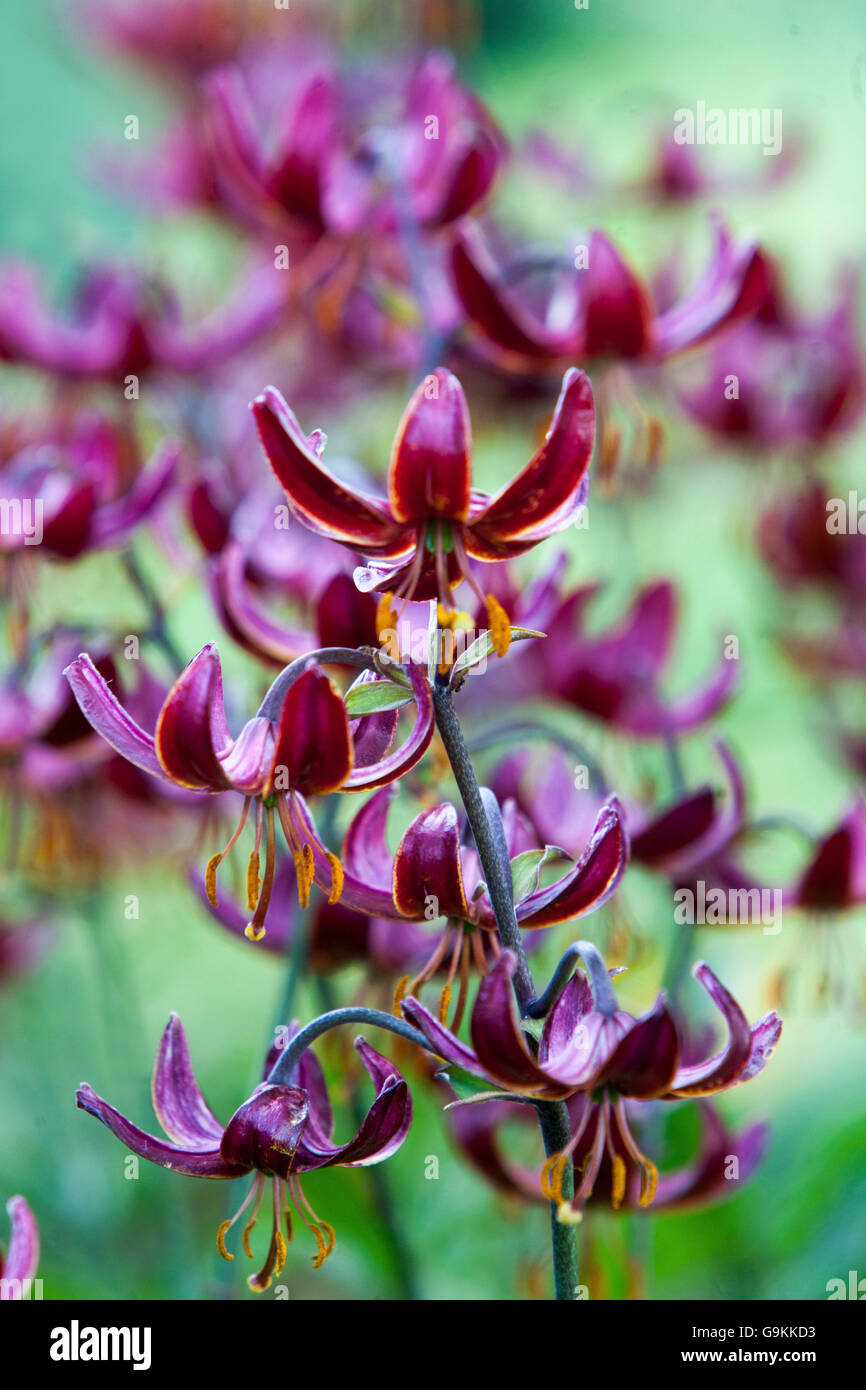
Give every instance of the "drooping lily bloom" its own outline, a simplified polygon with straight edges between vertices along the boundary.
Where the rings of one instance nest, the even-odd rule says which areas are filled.
[[[658,686],[669,658],[676,630],[678,605],[676,588],[671,582],[649,583],[640,590],[620,626],[598,636],[581,631],[587,608],[600,589],[599,585],[584,586],[567,595],[548,629],[548,640],[540,646],[539,689],[623,732],[641,738],[658,738],[691,730],[716,714],[730,696],[738,678],[738,662],[723,658],[710,680],[696,692],[672,701],[665,699]]]
[[[842,912],[850,908],[866,904],[866,802],[859,796],[849,812],[831,831],[816,844],[811,858],[794,886],[785,893],[783,901],[786,906],[816,913]]]
[[[755,241],[733,241],[719,225],[713,261],[692,293],[672,308],[659,312],[646,285],[629,267],[611,241],[597,230],[588,239],[584,266],[562,268],[540,312],[508,280],[507,269],[496,262],[478,226],[467,222],[458,230],[452,254],[452,270],[456,292],[478,334],[482,349],[502,368],[516,372],[562,369],[563,364],[600,358],[659,361],[702,343],[752,315],[762,302],[768,284],[765,259]]]
[[[371,1048],[361,1036],[354,1042],[377,1093],[355,1137],[342,1145],[333,1143],[334,1122],[325,1079],[316,1057],[308,1050],[302,1055],[288,1085],[272,1083],[266,1079],[280,1052],[275,1046],[267,1057],[263,1081],[224,1126],[214,1117],[195,1079],[183,1024],[173,1013],[160,1041],[151,1085],[154,1111],[168,1139],[158,1138],[138,1128],[83,1083],[76,1095],[78,1106],[101,1121],[128,1149],[148,1161],[189,1176],[226,1180],[255,1172],[252,1188],[236,1214],[220,1226],[216,1242],[223,1259],[234,1260],[224,1240],[229,1230],[252,1203],[252,1213],[243,1229],[242,1244],[247,1255],[253,1257],[248,1238],[256,1220],[267,1178],[272,1179],[273,1223],[270,1245],[263,1267],[247,1281],[252,1289],[263,1292],[281,1272],[286,1258],[286,1241],[292,1238],[291,1205],[317,1242],[314,1265],[317,1269],[335,1246],[334,1229],[316,1215],[305,1196],[300,1181],[303,1174],[328,1166],[368,1166],[388,1159],[401,1145],[411,1125],[412,1105],[406,1081],[389,1060]]]
[[[381,83],[366,81],[356,89],[326,61],[307,65],[303,82],[286,91],[287,64],[266,83],[261,82],[262,57],[257,56],[246,77],[240,66],[221,68],[207,78],[208,117],[217,173],[231,202],[267,226],[286,218],[306,226],[314,236],[348,238],[362,231],[370,238],[400,235],[401,219],[408,216],[415,228],[435,229],[445,226],[474,208],[489,191],[504,156],[504,139],[480,100],[456,81],[453,60],[445,53],[430,53],[406,77],[403,90],[381,92]],[[262,137],[259,106],[263,90],[270,94],[272,139]],[[386,114],[388,97],[404,107],[400,115]],[[282,103],[271,97],[277,82],[284,92]]]
[[[680,1035],[662,993],[650,1011],[637,1020],[619,1008],[607,968],[594,946],[580,943],[588,974],[577,970],[547,1015],[535,1055],[519,1022],[511,986],[517,959],[507,950],[481,984],[471,1018],[471,1048],[446,1028],[415,997],[403,1001],[403,1013],[446,1061],[489,1084],[497,1100],[513,1096],[560,1100],[583,1096],[568,1144],[545,1163],[541,1186],[562,1221],[579,1220],[582,1208],[594,1189],[606,1155],[611,1165],[611,1206],[620,1207],[633,1181],[639,1181],[638,1204],[650,1205],[657,1191],[658,1173],[654,1163],[642,1153],[631,1130],[625,1102],[700,1098],[749,1080],[761,1071],[780,1037],[781,1020],[771,1011],[751,1027],[738,1004],[705,963],[696,964],[693,973],[722,1013],[730,1035],[721,1050],[699,1063],[682,1064]],[[585,1138],[589,1144],[583,1175],[570,1202],[565,1199],[561,1182],[567,1165]]]
[[[837,303],[824,316],[808,317],[790,305],[778,265],[769,265],[770,290],[754,318],[725,339],[699,368],[699,381],[680,390],[679,401],[688,414],[704,428],[727,441],[765,452],[769,449],[811,451],[855,425],[866,404],[866,368],[860,343],[856,308],[859,296],[858,280],[850,270],[843,273]]]
[[[447,609],[453,609],[452,585],[466,578],[481,602],[486,603],[498,651],[507,647],[508,620],[497,601],[484,598],[470,570],[469,558],[496,561],[515,557],[570,524],[586,502],[594,429],[593,399],[588,377],[572,369],[566,373],[551,426],[539,451],[522,472],[493,499],[471,487],[471,437],[467,403],[458,379],[440,367],[417,388],[401,421],[390,458],[387,498],[362,494],[336,479],[320,462],[326,439],[319,430],[306,437],[291,410],[276,389],[270,387],[252,406],[262,444],[294,514],[307,528],[378,560],[354,572],[359,588],[385,593],[384,610],[390,617],[392,601],[435,598]]]
[[[716,749],[726,782],[726,796],[712,783],[682,792],[666,805],[650,807],[627,799],[624,804],[629,835],[630,861],[670,879],[677,887],[688,886],[699,878],[708,884],[730,887],[754,887],[741,872],[733,856],[738,841],[746,833],[745,792],[741,771],[728,746],[717,740]],[[545,749],[542,755],[524,748],[515,750],[500,762],[490,783],[500,800],[513,799],[543,841],[559,842],[568,853],[575,853],[602,802],[602,794],[575,784],[573,759],[560,749]]]
[[[818,587],[828,592],[850,609],[864,606],[866,590],[866,533],[851,527],[848,512],[849,497],[833,498],[828,487],[816,478],[797,491],[778,498],[759,518],[757,540],[762,557],[778,582],[786,588]]]
[[[660,1172],[651,1212],[683,1210],[710,1205],[729,1195],[754,1173],[764,1153],[768,1127],[760,1122],[737,1134],[730,1133],[710,1101],[697,1105],[699,1131],[694,1156],[676,1168]],[[526,1120],[537,1131],[537,1119],[531,1107],[500,1101],[447,1107],[458,1149],[484,1178],[506,1196],[534,1202],[548,1201],[540,1186],[541,1169],[522,1166],[509,1155],[507,1138],[502,1132],[507,1122]],[[614,1164],[606,1148],[587,1205],[610,1206],[615,1189]],[[618,1210],[646,1212],[640,1201],[640,1183],[638,1173],[631,1167]],[[587,1124],[573,1157],[578,1170],[591,1156],[593,1144],[592,1125]],[[580,1093],[567,1100],[571,1123],[575,1130],[581,1124],[586,1107],[593,1103]],[[643,1119],[650,1119],[651,1105],[627,1101],[625,1107],[630,1125],[641,1125],[634,1112],[647,1111]],[[736,1159],[738,1183],[729,1181],[731,1159]]]
[[[101,380],[124,383],[129,376],[140,377],[151,370],[198,374],[218,365],[273,329],[285,317],[285,291],[272,266],[249,270],[229,301],[196,323],[185,321],[171,292],[163,285],[154,285],[135,273],[110,267],[101,267],[83,277],[70,312],[50,308],[35,274],[26,266],[8,265],[0,271],[0,360],[31,365],[70,379]]]
[[[396,710],[350,722],[342,699],[322,670],[311,662],[280,697],[277,710],[269,710],[267,700],[234,740],[229,733],[223,708],[221,666],[215,645],[207,643],[176,681],[160,711],[154,733],[147,733],[129,716],[88,656],[83,655],[66,667],[66,675],[85,718],[109,745],[135,766],[167,782],[198,792],[240,791],[245,801],[238,825],[225,849],[211,858],[207,871],[208,892],[215,899],[217,866],[241,836],[252,802],[256,805],[255,843],[247,869],[248,907],[254,914],[246,932],[253,941],[262,937],[276,867],[275,820],[278,816],[297,870],[299,887],[305,900],[313,881],[314,865],[312,846],[297,834],[297,821],[306,817],[303,796],[379,786],[399,776],[418,761],[428,746],[433,730],[432,697],[423,671],[410,665],[409,672],[417,707],[416,726],[398,751],[390,753],[399,715]],[[334,903],[340,899],[343,872],[336,857],[326,851],[327,890]],[[265,879],[259,880],[259,850],[265,833]]]
[[[104,416],[88,411],[39,433],[26,429],[0,463],[0,489],[9,506],[20,510],[21,525],[0,531],[0,552],[25,552],[35,547],[60,559],[74,559],[86,551],[124,544],[135,527],[154,510],[173,482],[180,446],[169,441],[160,445],[146,464],[140,457],[136,443]]]
[[[40,1245],[38,1228],[32,1212],[26,1200],[19,1194],[9,1199],[5,1207],[11,1222],[9,1246],[4,1257],[0,1248],[0,1300],[10,1301],[23,1299],[28,1291],[29,1282],[34,1278],[39,1263]]]

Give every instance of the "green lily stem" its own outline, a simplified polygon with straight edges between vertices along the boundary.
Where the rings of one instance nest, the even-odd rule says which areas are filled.
[[[158,593],[139,563],[137,556],[130,547],[122,552],[122,561],[125,572],[131,584],[147,608],[150,624],[148,635],[162,650],[175,671],[181,671],[186,664],[186,660],[173,641],[168,630],[166,613]]]
[[[485,797],[478,783],[452,701],[452,691],[448,679],[439,677],[434,684],[433,693],[436,722],[459,790],[474,837],[502,945],[516,954],[518,964],[514,979],[515,994],[521,1015],[525,1017],[535,997],[535,990],[523,947],[515,911],[509,862],[498,807],[492,794]],[[577,1235],[575,1225],[558,1222],[556,1203],[550,1203],[550,1209],[555,1301],[570,1301],[575,1298],[578,1286]],[[547,1158],[564,1149],[570,1138],[570,1122],[567,1108],[563,1102],[537,1101],[535,1105]],[[568,1162],[562,1175],[562,1196],[568,1202],[574,1194],[573,1162]]]

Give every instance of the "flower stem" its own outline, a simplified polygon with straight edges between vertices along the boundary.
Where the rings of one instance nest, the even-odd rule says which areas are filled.
[[[492,794],[485,795],[478,783],[452,701],[452,691],[447,677],[437,678],[433,691],[436,722],[473,832],[501,942],[518,957],[513,986],[521,1014],[524,1018],[535,998],[535,990],[523,947],[515,910],[509,860],[498,804]],[[578,1283],[576,1227],[558,1221],[556,1203],[550,1203],[550,1210],[554,1279],[554,1295],[557,1302],[575,1299]],[[535,1104],[547,1158],[564,1149],[570,1139],[570,1121],[567,1108],[563,1102],[539,1101]],[[574,1194],[573,1163],[568,1162],[562,1175],[562,1197],[567,1203]]]

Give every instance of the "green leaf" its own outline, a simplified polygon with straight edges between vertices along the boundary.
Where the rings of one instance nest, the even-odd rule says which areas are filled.
[[[447,1068],[439,1071],[435,1074],[437,1078],[446,1081],[451,1087],[460,1100],[470,1099],[477,1095],[490,1092],[492,1083],[465,1072],[458,1068]]]
[[[454,664],[452,672],[452,680],[459,675],[470,669],[484,660],[495,650],[491,632],[487,630],[466,649]],[[511,642],[518,642],[533,638],[545,638],[546,634],[539,631],[515,627],[510,627]]]
[[[513,895],[515,903],[519,903],[539,887],[541,872],[545,865],[568,857],[563,850],[547,844],[543,849],[536,849],[525,851],[511,860],[511,868]]]
[[[400,708],[412,702],[412,696],[407,694],[404,687],[388,680],[381,680],[354,685],[345,695],[346,711],[352,718]]]

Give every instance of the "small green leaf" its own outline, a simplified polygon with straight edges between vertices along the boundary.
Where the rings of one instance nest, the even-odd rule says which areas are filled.
[[[491,1083],[465,1072],[458,1068],[449,1068],[441,1070],[435,1074],[437,1079],[443,1080],[449,1084],[459,1099],[470,1099],[477,1095],[489,1092],[491,1088]]]
[[[347,712],[352,718],[403,707],[412,702],[412,696],[407,694],[405,688],[393,682],[382,680],[355,685],[346,693],[345,702]]]
[[[548,845],[543,848],[525,851],[511,860],[512,888],[515,903],[519,903],[539,887],[541,872],[545,865],[568,857],[564,851],[554,846]]]
[[[495,650],[491,633],[488,629],[464,651],[454,664],[452,672],[452,679],[463,673],[487,658]],[[546,634],[539,631],[511,626],[510,630],[512,643],[526,640],[532,638],[545,638]]]

